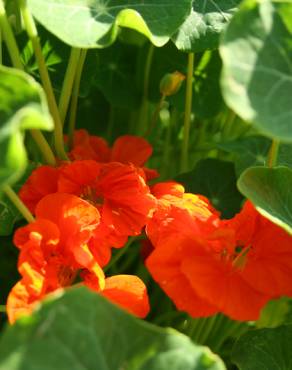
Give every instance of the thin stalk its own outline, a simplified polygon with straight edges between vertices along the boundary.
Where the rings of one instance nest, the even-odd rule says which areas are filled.
[[[273,139],[268,155],[268,157],[267,161],[268,167],[273,167],[276,165],[277,161],[277,160],[279,149],[280,144],[279,140]]]
[[[208,339],[214,328],[214,324],[215,324],[217,319],[217,315],[215,315],[213,316],[208,318],[205,323],[204,328],[198,340],[199,343],[203,345],[203,344],[207,343]]]
[[[169,121],[168,123],[163,152],[162,162],[163,166],[162,165],[163,170],[162,174],[163,178],[167,178],[168,176],[168,172],[170,163],[171,143],[172,129],[177,118],[177,111],[174,107],[171,112]]]
[[[7,18],[3,2],[4,1],[0,0],[0,23],[2,34],[8,50],[13,66],[18,69],[23,71],[24,67],[21,60],[20,53],[17,43],[9,22]],[[56,161],[53,153],[50,147],[42,133],[38,130],[30,130],[30,133],[38,146],[44,157],[44,158],[48,164],[55,165]]]
[[[22,62],[20,56],[20,54],[15,38],[9,22],[7,18],[3,0],[0,0],[0,25],[2,30],[3,38],[7,46],[8,51],[14,67],[21,70],[24,70]]]
[[[186,84],[186,90],[185,107],[184,124],[183,137],[181,157],[181,171],[186,171],[188,168],[188,156],[189,146],[190,126],[191,122],[192,102],[193,91],[192,87],[194,68],[194,53],[188,53],[188,64]]]
[[[145,64],[144,75],[143,92],[141,105],[139,114],[138,133],[140,133],[144,128],[148,121],[148,94],[150,78],[151,67],[152,65],[154,50],[154,45],[151,43],[149,47]]]
[[[81,50],[78,67],[77,66],[76,74],[73,87],[71,102],[70,108],[69,123],[68,133],[69,139],[69,148],[71,148],[73,144],[74,131],[75,129],[77,113],[78,102],[79,92],[82,74],[85,61],[86,60],[87,50]]]
[[[144,136],[145,137],[149,136],[153,130],[158,120],[160,112],[165,101],[166,96],[163,94],[162,93],[160,100],[155,109],[148,127],[148,129]]]
[[[30,133],[37,145],[41,152],[46,163],[53,166],[56,166],[56,160],[54,155],[47,141],[43,135],[39,130],[30,130]]]
[[[28,222],[34,222],[34,218],[28,209],[18,196],[14,191],[9,185],[4,185],[2,188],[2,190],[7,196],[19,211]]]
[[[62,88],[59,102],[59,106],[60,118],[63,125],[65,120],[70,100],[73,85],[79,61],[80,55],[81,50],[78,48],[72,48],[71,51],[66,72]]]
[[[68,160],[65,150],[64,146],[62,125],[57,104],[56,101],[48,71],[42,52],[40,41],[38,35],[37,29],[33,18],[28,8],[25,0],[19,0],[19,3],[22,14],[25,27],[30,40],[32,44],[37,62],[42,83],[47,96],[48,103],[51,113],[53,117],[55,126],[54,129],[54,136],[55,146],[56,152],[59,158],[64,160]]]

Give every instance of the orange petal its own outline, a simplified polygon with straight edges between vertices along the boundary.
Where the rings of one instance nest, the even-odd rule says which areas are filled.
[[[147,160],[148,160],[152,153],[152,148],[150,144],[146,140],[141,137],[133,136],[129,135],[125,135],[118,138],[115,142],[112,149],[111,156],[111,162],[119,162],[127,164],[131,163],[139,167],[144,165]]]
[[[20,280],[11,290],[8,296],[6,309],[8,318],[10,324],[13,324],[18,318],[29,315],[32,312],[33,306],[29,301],[30,296],[25,285]]]
[[[41,166],[34,170],[26,182],[19,191],[19,195],[21,199],[30,210],[33,214],[37,204],[45,195],[57,192],[58,169],[48,166]]]
[[[149,311],[149,304],[147,292],[146,287],[142,281],[137,276],[129,275],[117,275],[105,279],[105,289],[100,293],[113,302],[130,312],[141,318],[145,317]]]

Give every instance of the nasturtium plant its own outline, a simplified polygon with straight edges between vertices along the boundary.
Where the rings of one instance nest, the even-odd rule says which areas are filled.
[[[47,0],[0,0],[0,370],[208,370],[289,369],[292,314],[292,130],[291,121],[292,41],[292,4],[290,0]]]

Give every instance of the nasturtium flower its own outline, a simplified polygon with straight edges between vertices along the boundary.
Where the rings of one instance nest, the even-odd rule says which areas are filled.
[[[90,241],[94,236],[100,222],[100,215],[98,209],[88,202],[72,194],[60,193],[56,193],[45,196],[38,204],[35,211],[36,221],[18,229],[14,237],[14,242],[20,250],[18,265],[18,269],[22,279],[12,288],[7,301],[7,309],[9,321],[13,323],[16,319],[31,312],[36,304],[48,294],[58,289],[72,285],[78,274],[85,277],[84,284],[89,286],[88,277],[94,282],[94,290],[104,295],[110,300],[131,312],[141,317],[147,315],[149,308],[148,299],[145,285],[141,280],[135,277],[127,276],[106,278],[98,262],[89,248]],[[123,299],[123,293],[127,298]]]
[[[20,191],[20,196],[23,201],[34,213],[36,205],[46,193],[55,192],[73,194],[82,198],[97,208],[101,215],[101,222],[95,233],[95,241],[91,240],[90,247],[102,266],[108,263],[111,255],[111,247],[120,248],[126,243],[128,236],[134,236],[140,233],[156,206],[156,201],[145,181],[145,176],[143,171],[133,165],[116,162],[104,163],[99,163],[93,160],[77,160],[71,163],[64,163],[57,169],[46,166],[39,167],[31,175]],[[44,183],[46,178],[49,183],[43,190],[39,190],[38,185]]]
[[[220,220],[216,213],[207,217],[204,212],[190,211],[189,206],[184,210],[177,200],[178,192],[172,200],[168,195],[169,206],[164,208],[164,213],[158,208],[158,218],[156,212],[147,227],[147,232],[154,246],[153,251],[145,262],[153,277],[175,303],[178,309],[183,310],[195,317],[208,316],[217,312],[223,313],[235,320],[257,320],[261,310],[269,300],[285,295],[292,296],[292,237],[276,225],[258,213],[252,204],[248,200],[240,213],[230,220]],[[161,199],[165,199],[166,195],[162,195]]]
[[[131,135],[123,135],[116,139],[111,149],[103,138],[97,136],[89,135],[87,131],[83,129],[74,131],[74,138],[73,147],[69,154],[70,158],[73,160],[94,160],[101,163],[118,162],[125,164],[131,164],[137,167],[142,167],[148,180],[155,178],[159,176],[158,171],[144,167],[145,164],[152,154],[152,146],[144,138]]]

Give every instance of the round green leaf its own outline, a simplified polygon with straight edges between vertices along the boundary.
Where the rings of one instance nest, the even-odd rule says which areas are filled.
[[[119,369],[136,370],[224,370],[225,367],[220,359],[207,348],[194,345],[189,338],[171,329],[163,329],[140,320],[118,308],[99,295],[84,288],[69,289],[63,296],[57,293],[49,300],[33,316],[20,320],[14,325],[6,330],[0,341],[0,370],[30,370],[34,369],[49,370],[115,370]]]
[[[292,141],[292,45],[291,41],[292,31],[292,17],[286,17],[292,10],[292,0],[275,1],[263,0],[246,0],[239,11],[235,15],[227,28],[220,48],[223,61],[222,88],[227,105],[246,121],[253,122],[256,127],[267,136],[276,137],[284,141]]]
[[[292,325],[287,325],[272,329],[262,329],[250,331],[242,336],[236,343],[233,349],[232,358],[233,362],[237,365],[240,370],[291,370],[292,368],[291,352],[292,334]]]
[[[180,27],[177,33],[172,38],[178,49],[187,52],[200,52],[209,49],[213,49],[218,47],[220,34],[225,29],[226,25],[230,20],[232,16],[237,9],[237,5],[241,2],[238,0],[214,0],[210,1],[200,0],[194,0],[191,13],[185,21]]]
[[[26,166],[27,161],[26,152],[23,143],[23,133],[25,129],[40,129],[49,130],[53,128],[53,123],[49,113],[43,90],[30,76],[23,72],[13,69],[0,66],[0,185],[12,183],[16,181],[22,174]]]
[[[33,14],[40,23],[64,42],[74,47],[87,48],[105,47],[114,42],[117,36],[119,26],[133,29],[143,34],[147,37],[157,46],[161,46],[165,44],[191,11],[191,0],[161,0],[158,2],[154,0],[146,0],[142,1],[130,0],[28,0],[28,4]]]
[[[269,168],[263,167],[253,167],[246,170],[240,177],[238,181],[238,189],[249,199],[250,199],[260,213],[287,231],[292,235],[292,198],[291,194],[292,180],[292,170],[288,168],[284,167]]]

